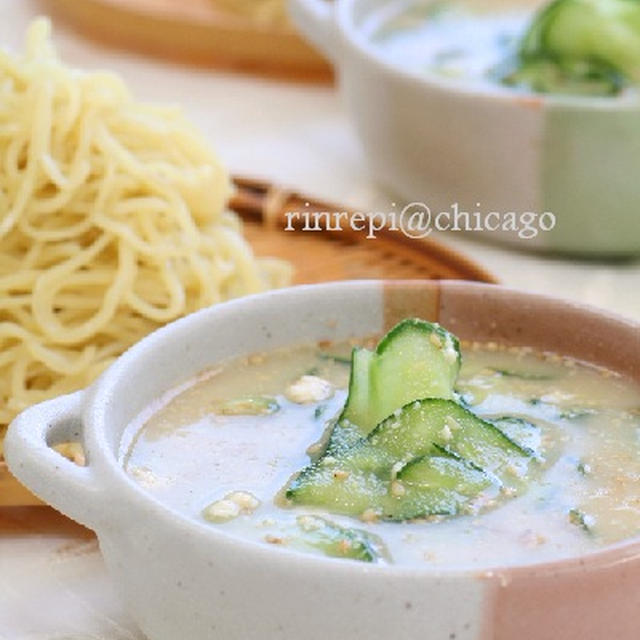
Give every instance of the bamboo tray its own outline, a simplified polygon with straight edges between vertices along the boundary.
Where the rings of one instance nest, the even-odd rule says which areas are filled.
[[[64,20],[83,35],[112,46],[183,63],[247,72],[306,82],[331,82],[333,75],[330,65],[288,25],[279,26],[261,24],[217,7],[214,0],[39,0],[44,11],[57,19]]]
[[[341,206],[313,199],[292,191],[275,186],[265,181],[241,177],[235,177],[236,192],[229,206],[243,218],[246,235],[258,256],[274,256],[286,259],[295,266],[294,284],[300,284],[349,279],[374,278],[419,279],[460,279],[496,283],[495,278],[481,267],[465,257],[431,239],[412,240],[397,232],[379,231],[375,240],[366,239],[365,233],[353,231],[347,228],[341,231],[305,232],[301,230],[284,231],[287,211],[327,212],[348,210]],[[18,483],[8,471],[4,463],[0,458],[0,506],[26,506],[42,503]]]
[[[236,194],[229,205],[245,220],[245,232],[257,255],[283,257],[295,266],[294,284],[314,283],[337,280],[366,278],[415,279],[457,279],[496,283],[495,277],[473,261],[430,238],[419,240],[410,239],[399,232],[379,231],[374,239],[366,239],[365,234],[346,227],[340,231],[304,232],[299,227],[294,231],[284,231],[287,222],[285,213],[294,211],[354,213],[343,206],[321,201],[271,184],[265,181],[235,176]]]

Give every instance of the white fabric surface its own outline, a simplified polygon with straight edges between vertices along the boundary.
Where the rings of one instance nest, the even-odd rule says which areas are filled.
[[[155,62],[104,48],[85,40],[62,25],[55,25],[54,37],[62,57],[71,64],[88,68],[109,68],[122,74],[140,99],[181,103],[233,171],[272,179],[326,199],[372,210],[387,210],[389,199],[375,186],[367,172],[366,163],[339,98],[331,88],[285,84]],[[141,637],[127,615],[105,570],[97,547],[88,542],[82,554],[59,553],[70,541],[66,536],[34,536],[8,535],[0,533],[0,640],[136,640]],[[590,303],[640,319],[640,266],[639,262],[613,265],[574,262],[529,255],[481,244],[450,234],[442,240],[473,257],[509,285],[532,291],[545,292]],[[25,28],[40,7],[33,0],[0,0],[0,44],[20,48]]]

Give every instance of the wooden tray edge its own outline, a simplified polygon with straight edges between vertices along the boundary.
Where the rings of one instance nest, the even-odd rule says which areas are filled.
[[[105,45],[188,65],[213,68],[262,75],[301,83],[330,84],[334,77],[332,66],[292,29],[271,30],[234,17],[216,23],[179,20],[173,15],[154,14],[147,11],[130,9],[98,0],[37,0],[43,9],[55,19],[63,20],[82,36],[91,38]],[[171,50],[167,48],[166,42],[172,42]],[[251,43],[251,47],[246,46],[247,38]]]

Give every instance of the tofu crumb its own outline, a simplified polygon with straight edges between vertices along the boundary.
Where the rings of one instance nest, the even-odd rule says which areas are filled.
[[[252,513],[260,505],[260,501],[251,493],[244,491],[236,491],[229,494],[226,498],[237,504],[243,513]]]
[[[341,553],[345,555],[350,552],[352,546],[351,542],[347,539],[341,539],[338,546]]]
[[[379,515],[375,510],[371,509],[367,509],[360,515],[360,519],[364,522],[370,523],[375,522],[379,519]]]
[[[310,455],[315,455],[321,452],[323,448],[323,445],[320,441],[309,446],[306,451]]]
[[[320,518],[312,516],[306,515],[297,517],[297,522],[302,529],[307,532],[318,530],[324,526],[324,522]]]
[[[398,480],[393,480],[391,483],[391,495],[394,497],[399,497],[403,496],[406,492],[404,485]]]
[[[150,468],[146,467],[134,467],[129,470],[130,473],[139,485],[149,489],[156,487],[162,487],[170,484],[169,479],[156,475]]]
[[[446,441],[450,441],[451,440],[453,436],[450,428],[447,423],[445,425],[440,432],[440,436]]]
[[[445,421],[450,430],[453,432],[461,429],[461,427],[460,423],[455,420],[456,419],[450,416],[447,416]]]
[[[332,476],[336,479],[340,480],[344,480],[348,478],[350,474],[348,471],[338,469],[338,470],[334,471]]]
[[[392,480],[395,480],[400,470],[404,467],[406,463],[404,461],[400,460],[401,461],[397,461],[392,465],[391,472],[391,476]]]
[[[284,395],[292,402],[299,404],[308,404],[323,401],[332,397],[334,393],[334,388],[332,384],[326,380],[317,376],[309,375],[305,375],[289,386]]]
[[[229,521],[237,517],[242,514],[250,514],[259,506],[260,502],[255,496],[248,492],[242,491],[236,491],[226,495],[223,499],[217,500],[205,508],[202,513],[203,517],[210,522],[221,523]]]
[[[432,332],[429,337],[431,344],[438,348],[442,348],[442,342],[439,336],[434,332]]]
[[[280,545],[284,544],[284,540],[282,537],[271,535],[273,534],[267,534],[264,539],[267,543],[271,544]]]
[[[509,464],[505,469],[507,473],[514,477],[521,478],[523,475],[523,470],[517,466],[513,464]]]
[[[443,350],[445,361],[450,364],[454,363],[458,358],[458,354],[454,346],[453,342],[448,335],[446,341],[444,348],[444,352]]]
[[[240,514],[240,507],[236,503],[226,499],[222,499],[213,503],[204,509],[202,514],[205,519],[211,522],[218,523],[226,522],[235,518]]]
[[[474,502],[470,501],[462,506],[461,509],[462,512],[472,516],[476,516],[482,506]]]

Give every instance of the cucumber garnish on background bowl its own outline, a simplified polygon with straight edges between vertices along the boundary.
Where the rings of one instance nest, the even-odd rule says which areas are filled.
[[[636,0],[555,0],[541,9],[536,15],[521,41],[515,58],[507,64],[509,68],[501,80],[506,84],[526,88],[537,92],[597,96],[617,95],[623,88],[640,82],[640,2]]]

